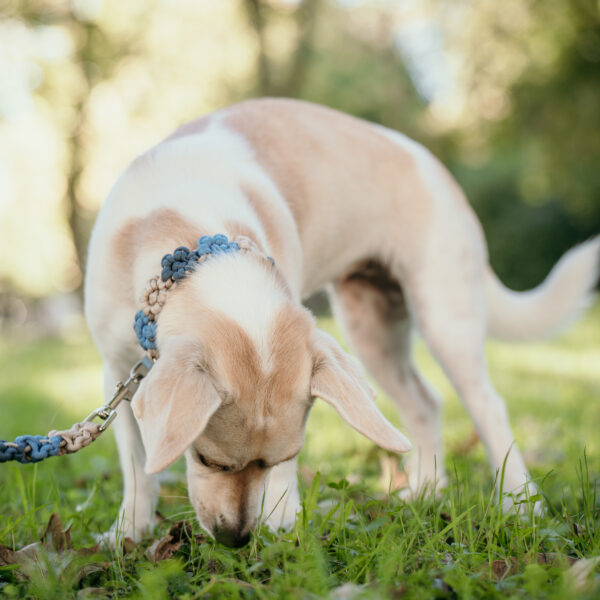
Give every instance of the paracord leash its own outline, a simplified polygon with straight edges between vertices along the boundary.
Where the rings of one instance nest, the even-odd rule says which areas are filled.
[[[14,442],[0,440],[0,463],[15,460],[24,464],[35,463],[50,457],[74,453],[87,446],[97,439],[108,427],[116,416],[116,408],[123,401],[130,401],[141,381],[152,368],[153,362],[149,356],[145,356],[131,368],[129,378],[124,382],[118,382],[114,393],[110,401],[105,405],[94,410],[81,422],[75,424],[68,430],[60,431],[54,430],[49,432],[47,436],[37,435],[26,435],[18,436]],[[102,419],[103,423],[92,422],[97,417]]]

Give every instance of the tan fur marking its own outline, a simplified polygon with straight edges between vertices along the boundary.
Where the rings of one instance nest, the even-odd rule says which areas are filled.
[[[236,323],[224,315],[215,313],[205,313],[204,318],[206,326],[201,336],[207,350],[207,360],[219,381],[227,384],[229,392],[238,403],[251,403],[255,401],[256,390],[260,387],[262,376],[260,358],[251,340],[244,330]]]
[[[375,191],[399,218],[395,222],[399,228],[404,226],[408,235],[419,235],[426,226],[431,208],[429,194],[418,174],[413,157],[408,151],[389,140],[367,122],[326,108],[291,100],[266,99],[258,101],[247,101],[233,107],[225,118],[226,124],[244,136],[254,149],[259,163],[271,175],[290,208],[302,234],[311,218],[317,218],[324,206],[339,205],[347,199],[351,206],[367,208]]]
[[[306,311],[286,306],[281,311],[277,317],[274,327],[273,352],[273,367],[271,381],[273,385],[272,392],[275,401],[282,398],[291,398],[297,388],[303,370],[302,366],[307,363],[307,359],[310,355],[310,334],[312,330],[312,319]]]
[[[213,114],[196,119],[181,126],[174,132],[163,141],[175,139],[177,138],[201,133],[208,128],[212,121]]]
[[[279,231],[279,227],[269,210],[262,194],[251,185],[242,185],[242,191],[251,207],[257,215],[263,227],[266,236],[271,247],[271,251],[277,255],[281,253],[283,249],[282,239]]]
[[[220,382],[226,382],[233,397],[238,404],[252,403],[256,410],[263,415],[270,415],[277,411],[276,404],[292,400],[303,371],[302,366],[310,357],[309,339],[312,323],[310,316],[303,310],[290,305],[283,308],[276,319],[273,330],[272,353],[272,369],[270,373],[266,373],[262,370],[260,358],[251,339],[239,325],[224,315],[212,312],[201,315],[202,331],[200,335],[207,351],[207,362],[210,366],[216,379]]]
[[[109,311],[114,304],[120,302],[129,304],[138,302],[134,285],[133,271],[137,257],[160,245],[167,252],[181,245],[195,246],[198,238],[206,232],[202,228],[192,224],[176,211],[166,208],[153,211],[147,217],[131,219],[115,231],[109,244],[108,265],[107,272],[111,273],[110,288],[114,301],[106,307]]]

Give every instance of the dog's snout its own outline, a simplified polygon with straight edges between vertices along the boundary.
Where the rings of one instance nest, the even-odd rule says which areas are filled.
[[[244,546],[249,542],[251,535],[249,530],[247,529],[240,531],[236,529],[231,529],[223,527],[217,527],[214,531],[215,540],[227,546],[238,548]]]

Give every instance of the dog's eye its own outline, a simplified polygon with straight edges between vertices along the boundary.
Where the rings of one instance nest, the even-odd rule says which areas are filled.
[[[256,462],[257,467],[262,470],[266,469],[267,467],[266,461],[262,459],[257,459]]]
[[[207,461],[204,456],[197,452],[197,456],[200,463],[204,466],[211,469],[224,472],[230,471],[231,467],[223,465],[218,465]]]
[[[204,456],[197,452],[196,453],[197,457],[200,463],[203,465],[207,467],[209,467],[209,465],[206,461],[204,457]]]

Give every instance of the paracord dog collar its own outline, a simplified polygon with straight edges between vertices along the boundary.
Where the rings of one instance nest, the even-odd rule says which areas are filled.
[[[244,236],[237,236],[231,241],[225,235],[219,234],[213,236],[203,236],[199,238],[196,250],[190,250],[184,246],[177,247],[172,254],[166,254],[161,261],[162,270],[160,275],[149,280],[140,299],[143,308],[136,313],[133,326],[140,344],[153,360],[158,359],[158,353],[156,341],[156,319],[166,302],[168,291],[178,282],[182,280],[199,265],[211,257],[233,252],[252,252],[267,260],[274,266],[273,259],[261,252],[253,241]]]

